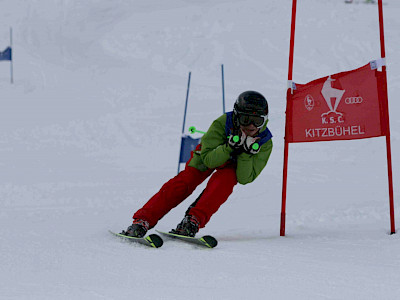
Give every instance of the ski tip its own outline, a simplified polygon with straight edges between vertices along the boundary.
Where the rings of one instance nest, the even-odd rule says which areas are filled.
[[[206,244],[209,248],[213,248],[217,246],[218,245],[218,241],[213,237],[209,235],[206,235],[201,238],[204,240]]]
[[[151,243],[154,248],[158,248],[162,246],[163,245],[163,241],[161,237],[159,235],[155,234],[150,234],[146,239]]]

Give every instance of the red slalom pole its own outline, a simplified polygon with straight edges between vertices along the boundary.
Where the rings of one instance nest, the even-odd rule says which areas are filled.
[[[288,75],[288,81],[290,81],[292,80],[293,68],[294,48],[295,32],[296,12],[297,4],[297,0],[293,0],[292,5],[292,14],[291,27],[290,46],[289,58]]]
[[[285,139],[284,154],[284,159],[283,174],[282,195],[281,217],[280,224],[280,236],[285,236],[285,232],[286,214],[286,204],[287,184],[287,177],[288,157],[288,143]]]
[[[384,84],[383,88],[385,89],[385,98],[386,106],[385,104],[386,128],[387,128],[386,133],[386,138],[387,160],[388,177],[389,193],[390,218],[391,228],[391,234],[395,234],[395,228],[394,205],[393,187],[392,168],[391,152],[390,129],[388,103],[387,84],[386,65],[382,66],[382,70],[384,77]],[[386,58],[385,49],[384,34],[383,13],[382,0],[378,0],[379,25],[380,36],[381,58]]]
[[[287,113],[288,107],[288,103],[289,99],[287,99],[286,112],[285,134],[284,155],[283,173],[282,194],[281,218],[280,229],[280,236],[285,236],[286,211],[287,182],[288,160],[289,144],[287,139],[288,125],[288,117]],[[293,62],[294,54],[295,27],[296,15],[297,0],[293,0],[292,5],[291,33],[290,38],[289,62],[288,67],[288,88],[292,89]],[[290,97],[292,93],[287,93],[288,97]]]

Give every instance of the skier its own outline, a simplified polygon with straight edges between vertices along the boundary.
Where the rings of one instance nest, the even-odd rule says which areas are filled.
[[[211,217],[228,198],[237,182],[241,184],[247,184],[255,180],[267,163],[272,150],[272,135],[267,127],[268,117],[268,104],[263,95],[254,91],[247,91],[240,94],[235,102],[233,111],[224,114],[215,120],[202,138],[201,142],[191,154],[191,159],[187,162],[184,170],[164,184],[158,192],[140,209],[133,216],[133,223],[122,234],[134,237],[144,237],[149,229],[154,227],[162,217],[188,197],[205,179],[211,175],[206,187],[196,201],[189,207],[183,219],[172,232],[176,234],[194,237],[198,230],[206,225]]]

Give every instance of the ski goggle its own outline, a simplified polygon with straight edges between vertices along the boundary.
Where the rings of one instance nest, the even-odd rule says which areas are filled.
[[[266,116],[268,115],[256,115],[240,114],[238,117],[238,121],[240,125],[245,126],[252,124],[256,127],[259,128],[263,127],[268,117]]]

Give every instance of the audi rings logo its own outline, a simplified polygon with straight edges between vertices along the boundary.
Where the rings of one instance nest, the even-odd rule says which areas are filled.
[[[349,97],[345,99],[345,103],[348,104],[361,104],[363,102],[363,98],[361,97]]]
[[[307,110],[310,111],[314,108],[315,104],[315,102],[313,98],[309,93],[305,98],[304,100],[304,104]]]

